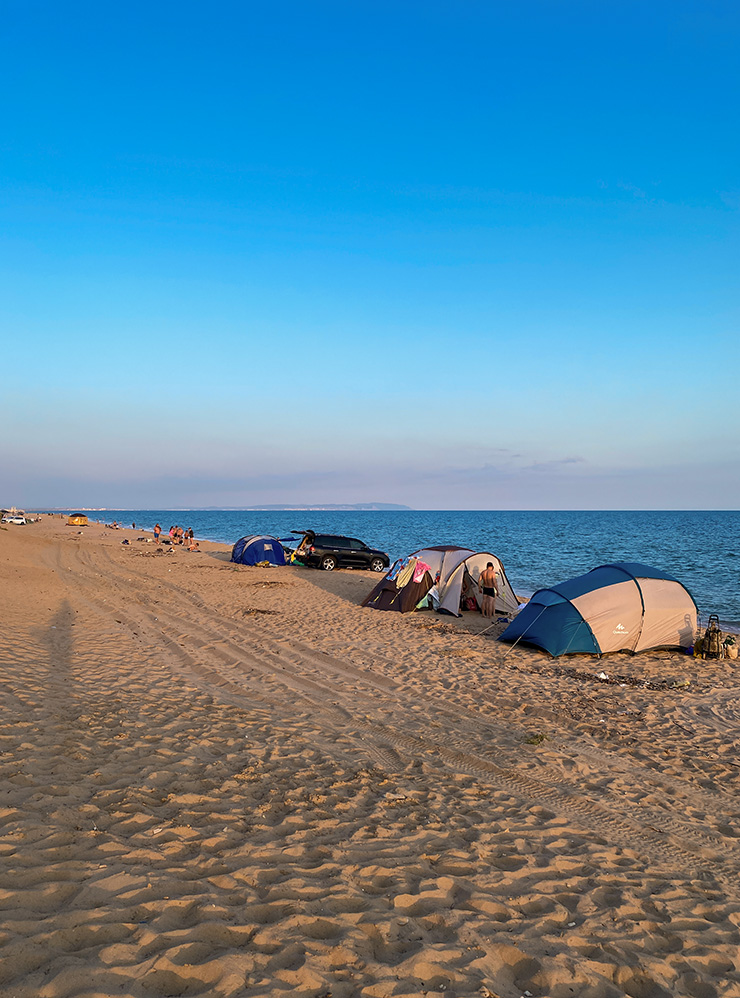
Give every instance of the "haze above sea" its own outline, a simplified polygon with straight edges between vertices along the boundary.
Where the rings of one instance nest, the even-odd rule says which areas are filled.
[[[522,596],[580,574],[602,564],[615,561],[639,561],[673,574],[688,588],[696,600],[703,622],[710,613],[717,613],[724,624],[740,627],[740,511],[439,511],[405,510],[340,511],[322,510],[119,510],[89,511],[90,519],[136,526],[149,531],[158,521],[166,533],[173,524],[193,529],[197,538],[232,544],[246,534],[269,534],[285,540],[293,530],[308,529],[357,537],[389,554],[391,561],[425,546],[449,544],[493,552],[501,559],[513,588]]]

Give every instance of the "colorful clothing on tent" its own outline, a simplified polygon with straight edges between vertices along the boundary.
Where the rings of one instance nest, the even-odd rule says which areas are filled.
[[[417,558],[408,558],[407,562],[396,576],[394,580],[398,589],[402,589],[409,582],[414,578],[417,562]]]
[[[402,559],[397,559],[389,571],[386,576],[386,580],[391,581],[395,581],[397,576],[406,563],[408,562],[408,558],[400,558]]]
[[[418,583],[410,580],[400,590],[394,582],[384,579],[380,582],[362,604],[379,610],[397,610],[401,612],[412,612],[427,594],[432,584],[432,576],[425,572]]]

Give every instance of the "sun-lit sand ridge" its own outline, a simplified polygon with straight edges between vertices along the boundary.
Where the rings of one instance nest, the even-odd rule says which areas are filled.
[[[734,662],[704,663],[676,653],[556,660],[482,636],[483,619],[380,613],[357,605],[378,578],[367,573],[231,567],[226,547],[204,544],[201,553],[159,554],[134,531],[72,528],[49,518],[40,523],[0,530],[2,729],[0,992],[3,998],[200,995],[246,997],[286,994],[315,998],[439,994],[466,996],[740,996],[740,750],[740,682]],[[600,670],[623,682],[599,681]]]

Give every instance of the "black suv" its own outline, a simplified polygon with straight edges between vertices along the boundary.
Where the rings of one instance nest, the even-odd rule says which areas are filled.
[[[310,531],[292,531],[296,534],[304,534],[294,554],[294,560],[313,567],[319,567],[327,571],[331,571],[337,568],[348,567],[369,569],[375,572],[382,572],[390,566],[389,556],[384,552],[370,548],[358,539],[342,536],[317,533]]]

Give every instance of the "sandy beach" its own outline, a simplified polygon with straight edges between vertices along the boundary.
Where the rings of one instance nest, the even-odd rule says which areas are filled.
[[[378,579],[369,572],[233,566],[226,545],[202,543],[200,552],[158,550],[141,531],[67,527],[65,519],[45,517],[38,523],[0,529],[0,626],[2,789],[0,804],[0,997],[72,998],[177,996],[343,998],[423,995],[576,998],[740,996],[740,678],[735,661],[704,662],[673,652],[560,659],[497,642],[481,617],[381,613],[358,605]]]

